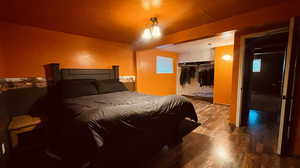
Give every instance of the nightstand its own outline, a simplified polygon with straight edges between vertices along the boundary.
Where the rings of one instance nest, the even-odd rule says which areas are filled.
[[[39,127],[41,123],[41,119],[38,117],[33,117],[29,115],[21,115],[19,116],[13,117],[9,125],[8,129],[10,137],[12,148],[16,148],[19,144],[19,135],[23,134],[24,133],[30,132],[34,130]]]
[[[127,88],[129,91],[136,91],[136,89],[135,82],[123,82],[123,83]]]

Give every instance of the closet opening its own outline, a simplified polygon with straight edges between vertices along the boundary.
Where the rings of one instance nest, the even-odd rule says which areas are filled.
[[[161,50],[175,52],[178,54],[177,75],[177,94],[190,98],[216,104],[231,105],[231,93],[232,71],[234,36],[235,31],[231,31],[227,32],[224,32],[209,38],[202,39],[171,45],[157,47]]]
[[[179,63],[178,65],[178,69],[180,69],[179,79],[179,83],[180,85],[182,90],[183,90],[181,95],[210,102],[212,103],[213,101],[213,97],[214,75],[214,61],[204,61],[202,62]],[[191,89],[189,92],[185,90],[189,89]]]

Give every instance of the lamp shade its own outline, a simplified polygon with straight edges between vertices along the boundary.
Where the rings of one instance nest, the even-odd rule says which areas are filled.
[[[161,37],[161,34],[160,27],[156,25],[152,27],[152,31],[151,31],[153,38],[157,38]]]
[[[152,36],[151,32],[149,28],[146,28],[143,33],[142,36],[142,38],[146,40],[150,40],[152,37]]]

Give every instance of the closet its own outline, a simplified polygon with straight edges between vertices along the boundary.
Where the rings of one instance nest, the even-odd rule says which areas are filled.
[[[168,46],[160,46],[160,49],[167,51],[176,52],[178,55],[178,59],[176,79],[177,80],[176,87],[176,94],[203,100],[207,100],[216,104],[230,105],[231,103],[232,84],[233,62],[233,57],[234,31],[230,31],[213,37],[186,42]]]
[[[214,61],[204,61],[200,62],[196,62],[180,63],[178,65],[178,79],[179,83],[178,92],[181,95],[195,98],[208,101],[213,102],[213,97],[214,75]]]

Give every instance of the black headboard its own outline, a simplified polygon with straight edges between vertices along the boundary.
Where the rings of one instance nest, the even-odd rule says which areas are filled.
[[[60,69],[60,65],[56,63],[52,63],[44,66],[46,75],[45,74],[48,84],[48,86],[55,85],[58,81],[62,80],[79,79],[92,79],[101,80],[112,79],[119,80],[119,66],[116,65],[112,66],[112,69],[64,69]]]
[[[111,79],[115,79],[116,76],[115,73],[114,69],[61,69],[61,78],[62,80],[79,79],[93,79],[100,80]]]

